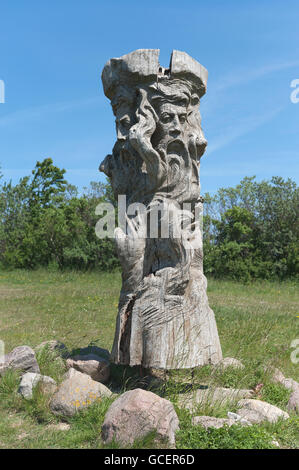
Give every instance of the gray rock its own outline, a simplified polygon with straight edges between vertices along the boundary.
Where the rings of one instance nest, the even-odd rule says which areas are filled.
[[[236,411],[241,417],[247,420],[253,424],[260,423],[266,421],[273,423],[280,419],[288,419],[289,417],[288,413],[285,412],[279,408],[266,402],[260,400],[250,399],[244,399],[239,401],[238,406],[241,408]]]
[[[284,387],[293,392],[297,392],[295,391],[299,390],[299,383],[291,378],[285,378],[281,383]]]
[[[110,397],[112,394],[108,388],[102,384],[93,380],[87,375],[75,370],[72,367],[65,375],[65,377],[59,388],[52,398],[50,403],[50,407],[53,413],[57,415],[68,416],[73,416],[78,411],[89,406],[97,400],[99,401],[104,397]]]
[[[195,390],[197,391],[194,393],[190,393],[184,394],[178,398],[179,405],[188,409],[192,412],[200,405],[220,406],[234,403],[242,398],[250,398],[253,394],[251,390],[243,389],[232,389],[219,387],[215,388],[209,387],[211,388]]]
[[[53,394],[56,392],[57,388],[57,384],[53,378],[46,376],[41,376],[41,381],[40,379],[39,385],[40,389],[43,394]]]
[[[228,412],[227,415],[229,419],[238,420],[242,419],[241,418],[241,416],[236,413],[232,412]]]
[[[293,391],[294,393],[299,387],[299,383],[293,379],[291,378],[285,378],[284,374],[278,369],[273,367],[269,367],[271,368],[266,369],[270,374],[272,378],[273,381],[282,385],[286,388]]]
[[[237,359],[229,357],[225,357],[227,358],[224,358],[220,361],[214,366],[215,370],[224,370],[230,367],[238,369],[244,369],[244,367],[245,367],[243,363]]]
[[[233,425],[251,426],[251,423],[246,420],[242,419],[241,416],[234,414],[236,413],[231,413],[231,415],[233,415],[237,416],[237,417],[219,418],[208,416],[196,416],[192,418],[192,422],[193,426],[200,425],[206,429],[213,428],[219,429],[225,426],[230,427]]]
[[[52,378],[47,376],[43,376],[40,374],[28,372],[23,375],[19,386],[18,391],[23,397],[27,399],[31,399],[32,397],[34,387],[39,383],[40,383],[42,393],[48,394],[55,393],[57,386],[56,382]]]
[[[90,376],[93,380],[104,383],[108,382],[110,375],[110,363],[106,360],[95,355],[92,354],[84,356],[75,356],[74,359],[68,359],[66,363],[68,368],[73,368],[77,370]]]
[[[292,393],[289,399],[288,406],[288,410],[291,412],[295,412],[299,414],[299,387],[292,392]]]
[[[25,372],[29,372],[40,373],[40,370],[36,358],[35,353],[31,347],[27,346],[20,346],[15,348],[12,352],[4,356],[4,360],[0,368],[0,376],[9,369],[20,370]]]
[[[246,426],[250,426],[251,424],[251,423],[240,415],[236,413],[230,412],[228,412],[227,415],[229,419],[234,421],[235,423],[240,424]]]
[[[41,376],[40,374],[28,372],[23,375],[18,389],[18,393],[22,395],[23,397],[27,399],[31,399],[32,397],[33,389],[37,384],[40,380]]]
[[[231,425],[235,424],[235,420],[223,418],[219,418],[207,416],[196,416],[192,418],[192,422],[193,426],[200,425],[206,429],[213,428],[214,428],[218,429],[223,427],[226,426],[230,427]]]
[[[267,369],[266,367],[266,372],[269,372],[272,377],[272,380],[277,383],[281,383],[285,380],[285,376],[284,375],[278,368],[272,367],[268,367]]]
[[[280,447],[280,445],[278,441],[274,439],[271,441],[271,444],[277,447]]]
[[[109,443],[114,439],[119,443],[123,445],[132,445],[135,440],[143,437],[154,430],[157,434],[156,437],[157,441],[164,440],[168,441],[171,446],[175,446],[175,433],[179,428],[179,421],[173,406],[171,402],[151,392],[140,389],[136,389],[123,394],[112,403],[105,417],[102,429],[102,438],[104,443]]]

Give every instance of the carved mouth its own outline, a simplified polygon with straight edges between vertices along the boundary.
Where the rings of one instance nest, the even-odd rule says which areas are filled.
[[[185,143],[180,139],[174,139],[170,141],[169,141],[167,145],[167,154],[178,154],[182,155],[185,149]]]

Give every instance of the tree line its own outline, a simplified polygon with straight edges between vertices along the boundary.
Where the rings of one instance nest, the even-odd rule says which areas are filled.
[[[18,268],[31,269],[43,266],[58,269],[85,269],[112,270],[119,267],[113,239],[97,239],[95,232],[95,226],[98,218],[95,214],[95,208],[101,202],[109,202],[116,205],[109,183],[93,182],[80,194],[77,188],[65,180],[65,171],[54,165],[52,159],[48,158],[36,163],[31,175],[22,178],[14,186],[11,181],[5,183],[0,174],[0,267],[5,270]],[[290,179],[285,180],[280,177],[274,177],[269,181],[256,182],[255,177],[246,177],[237,186],[219,189],[215,195],[205,194],[203,228],[204,256],[204,270],[206,275],[218,278],[230,278],[247,281],[255,278],[272,279],[285,279],[299,276],[299,193],[297,184]]]

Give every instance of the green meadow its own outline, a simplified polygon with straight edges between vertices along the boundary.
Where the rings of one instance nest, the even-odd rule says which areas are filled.
[[[291,281],[278,282],[260,281],[244,284],[236,282],[210,279],[208,283],[208,293],[210,305],[215,313],[224,357],[234,357],[241,360],[246,368],[242,370],[229,369],[219,374],[213,374],[209,365],[195,371],[191,385],[190,379],[183,374],[178,377],[170,375],[166,384],[156,392],[174,402],[180,421],[180,430],[177,436],[177,448],[272,448],[274,439],[283,448],[299,448],[299,417],[293,414],[289,421],[246,427],[236,426],[208,431],[199,426],[192,426],[189,412],[179,407],[178,399],[187,388],[208,384],[230,387],[254,389],[259,383],[264,384],[258,397],[285,409],[290,393],[279,385],[273,384],[265,371],[266,366],[271,365],[280,368],[286,376],[299,381],[299,364],[291,362],[291,342],[299,337],[299,294],[298,283]],[[54,339],[62,341],[70,351],[90,345],[95,345],[111,350],[113,339],[121,281],[121,274],[117,271],[111,273],[91,272],[85,273],[42,270],[30,271],[16,270],[0,272],[0,340],[4,341],[6,353],[21,345],[28,345],[34,348],[44,341]],[[59,419],[50,413],[48,399],[36,389],[32,400],[22,400],[17,392],[19,378],[18,373],[9,372],[0,381],[0,448],[103,448],[100,435],[101,426],[111,399],[95,404],[68,420],[70,427],[68,431],[58,429]],[[58,361],[46,350],[38,355],[41,372],[60,381],[66,369],[63,360]],[[136,386],[139,380],[137,371],[112,366],[112,379],[122,386],[123,390]],[[197,409],[197,414],[206,414],[223,417],[233,408]],[[152,435],[134,445],[141,448],[153,446]]]

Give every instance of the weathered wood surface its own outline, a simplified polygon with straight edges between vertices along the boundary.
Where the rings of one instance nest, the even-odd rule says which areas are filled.
[[[209,306],[206,291],[207,285],[202,266],[203,254],[199,214],[202,210],[199,179],[199,162],[207,144],[202,131],[199,102],[206,90],[207,70],[187,54],[179,51],[173,51],[169,69],[165,69],[159,65],[159,50],[138,50],[119,58],[112,59],[105,65],[102,75],[104,91],[111,102],[116,119],[117,140],[111,155],[107,155],[100,168],[110,179],[115,196],[126,195],[127,227],[117,228],[114,235],[123,271],[123,281],[111,359],[116,363],[160,369],[174,369],[189,368],[220,361],[222,356],[214,314]]]

